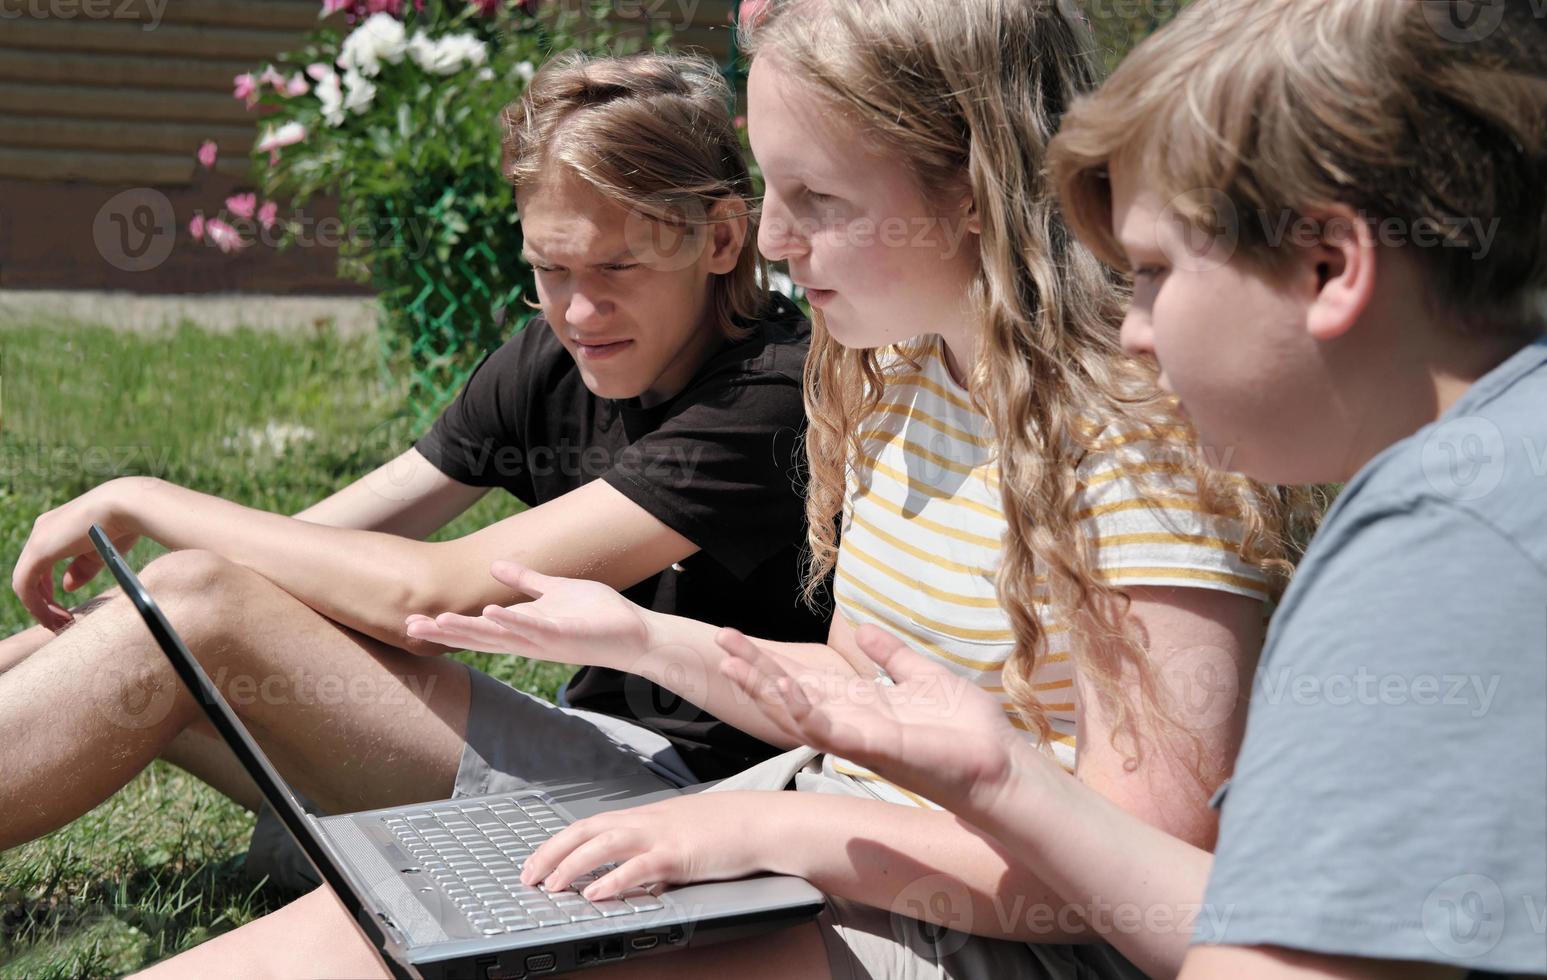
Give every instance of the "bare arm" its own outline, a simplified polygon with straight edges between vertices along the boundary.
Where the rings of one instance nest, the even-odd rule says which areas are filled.
[[[428,543],[381,532],[332,527],[263,512],[162,482],[136,480],[132,495],[116,499],[131,528],[175,549],[210,548],[254,569],[327,617],[390,644],[422,653],[434,652],[404,631],[405,620],[413,612],[429,609],[476,610],[493,601],[512,602],[513,592],[488,576],[491,561],[514,558],[565,575],[593,578],[623,589],[696,551],[696,546],[600,480],[454,541]]]
[[[445,475],[412,447],[389,462],[295,515],[298,520],[335,527],[379,531],[419,539],[443,527],[486,494],[487,489],[465,485]],[[4,672],[53,638],[56,633],[41,623],[0,641],[0,672]],[[70,611],[77,618],[118,592],[115,586]],[[219,552],[219,546],[207,548]]]

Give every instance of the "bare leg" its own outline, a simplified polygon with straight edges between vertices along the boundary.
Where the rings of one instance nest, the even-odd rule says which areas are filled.
[[[323,617],[258,574],[209,552],[177,551],[148,565],[141,577],[186,642],[289,780],[329,812],[341,812],[449,796],[462,749],[468,702],[468,675],[462,664],[441,658],[417,658],[347,629]],[[117,790],[202,717],[133,609],[120,598],[80,621],[0,679],[0,824],[0,850],[31,839],[81,815]]]
[[[205,719],[200,718],[192,727],[176,736],[161,754],[161,758],[182,768],[250,810],[256,811],[262,802],[261,794],[236,758]],[[57,638],[55,634],[39,624],[0,641],[0,675]],[[121,595],[118,589],[111,589],[71,610],[77,622],[96,608]]]
[[[210,977],[387,977],[376,952],[366,943],[332,893],[324,887],[261,919],[212,940],[137,975],[144,980]],[[806,924],[744,941],[694,948],[586,971],[600,980],[715,980],[732,975],[741,980],[773,980],[779,978],[822,980],[831,977],[824,946],[816,925]]]
[[[35,625],[0,641],[0,675],[14,667],[27,657],[55,638],[55,634],[41,625]]]

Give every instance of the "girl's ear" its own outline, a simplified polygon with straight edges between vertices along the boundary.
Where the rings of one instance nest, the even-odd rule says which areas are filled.
[[[1376,244],[1373,230],[1357,213],[1343,205],[1336,205],[1309,216],[1317,222],[1320,230],[1315,241],[1308,243],[1301,260],[1299,276],[1314,291],[1306,316],[1306,328],[1314,339],[1325,342],[1337,339],[1351,330],[1372,300],[1376,282]]]
[[[739,196],[717,200],[710,209],[709,240],[706,246],[707,250],[708,271],[712,274],[727,274],[735,270],[739,262],[742,250],[746,246],[749,224],[746,204]]]

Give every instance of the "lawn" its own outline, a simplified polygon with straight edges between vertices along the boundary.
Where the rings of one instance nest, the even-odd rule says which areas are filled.
[[[382,369],[374,340],[342,340],[326,332],[282,336],[245,331],[217,336],[189,326],[155,335],[124,334],[92,325],[36,321],[0,322],[0,553],[5,580],[35,516],[117,475],[150,474],[263,509],[292,514],[402,451],[416,435],[414,424],[399,412],[403,387]],[[97,810],[52,835],[0,855],[0,978],[117,976],[152,963],[265,913],[292,897],[240,873],[253,816],[178,768],[158,762]],[[458,654],[521,688],[551,697],[571,669],[514,658]],[[438,536],[458,536],[514,512],[521,504],[496,490]],[[32,622],[7,587],[0,596],[0,635],[9,635]],[[141,542],[129,557],[137,568],[161,552],[153,543]],[[105,575],[65,602],[73,605],[106,586]]]

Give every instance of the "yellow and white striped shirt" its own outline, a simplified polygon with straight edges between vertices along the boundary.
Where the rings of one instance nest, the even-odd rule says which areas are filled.
[[[995,583],[1005,529],[991,426],[946,369],[942,341],[932,336],[918,371],[891,376],[876,411],[861,425],[863,456],[853,463],[847,494],[835,581],[836,611],[855,627],[871,622],[903,638],[916,650],[946,664],[1000,699],[1014,724],[1025,729],[1004,692],[1001,671],[1014,646],[1011,623],[996,598]],[[1160,473],[1162,444],[1102,435],[1099,446],[1078,464],[1080,525],[1097,541],[1097,567],[1107,581],[1127,585],[1165,585],[1210,588],[1266,600],[1266,583],[1260,572],[1237,556],[1240,528],[1201,513],[1183,476],[1150,483],[1167,488],[1162,509],[1146,505],[1132,477],[1143,468]],[[1051,751],[1066,769],[1074,767],[1076,699],[1068,633],[1043,605],[1039,610],[1048,629],[1048,650],[1032,679],[1053,728]],[[930,805],[848,760],[827,755],[823,764],[827,773],[859,780],[875,795],[894,802]]]

